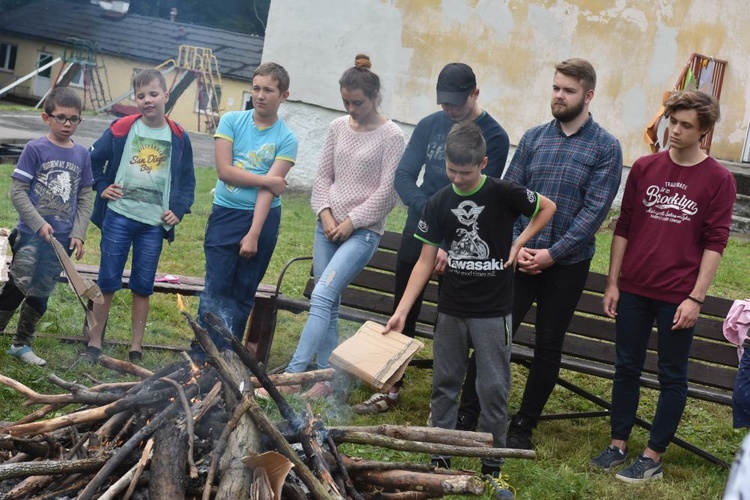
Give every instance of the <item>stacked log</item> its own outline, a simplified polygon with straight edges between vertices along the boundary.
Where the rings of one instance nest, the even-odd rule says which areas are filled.
[[[277,385],[294,385],[333,378],[333,370],[321,370],[299,374],[270,375],[235,339],[234,352],[219,353],[203,329],[187,315],[188,322],[207,354],[207,364],[198,368],[187,359],[153,373],[141,367],[102,356],[101,365],[140,378],[135,382],[84,386],[50,374],[50,381],[66,392],[59,394],[40,394],[13,379],[0,375],[0,383],[21,392],[29,405],[44,405],[19,421],[0,424],[0,491],[6,499],[74,497],[85,500],[95,498],[236,498],[271,499],[279,489],[283,498],[354,498],[436,498],[448,494],[481,495],[485,484],[472,472],[435,469],[428,464],[379,462],[346,456],[337,450],[340,443],[356,443],[420,453],[448,454],[458,456],[535,458],[532,451],[492,449],[490,434],[419,427],[388,426],[360,427],[328,427],[309,410],[296,411],[277,390]],[[254,387],[264,387],[275,401],[284,422],[272,422],[253,396]],[[266,468],[263,454],[272,450],[292,464],[293,468]],[[209,324],[228,335],[222,323],[209,314]],[[53,411],[59,416],[46,418]]]

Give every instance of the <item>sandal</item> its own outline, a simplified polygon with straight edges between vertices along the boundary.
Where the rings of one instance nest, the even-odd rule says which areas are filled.
[[[91,364],[96,364],[99,358],[102,354],[102,349],[91,346],[87,346],[86,350],[79,353],[79,359],[89,362]]]

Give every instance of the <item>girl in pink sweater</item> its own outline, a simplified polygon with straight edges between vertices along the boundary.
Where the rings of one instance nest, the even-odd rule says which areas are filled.
[[[354,67],[348,69],[339,80],[342,101],[348,114],[330,123],[310,201],[318,218],[313,249],[313,265],[316,284],[311,296],[309,317],[292,360],[286,369],[286,373],[298,373],[306,370],[313,357],[317,358],[318,369],[328,368],[330,354],[338,343],[338,314],[341,294],[367,264],[377,248],[384,229],[386,218],[398,200],[393,184],[394,174],[405,147],[404,134],[398,126],[380,114],[377,108],[381,101],[379,77],[371,71],[369,56],[359,54],[356,58]],[[327,381],[317,383],[302,396],[308,397],[325,397],[333,392],[333,385]],[[285,392],[299,392],[300,386],[287,386]],[[266,395],[259,391],[261,397]]]

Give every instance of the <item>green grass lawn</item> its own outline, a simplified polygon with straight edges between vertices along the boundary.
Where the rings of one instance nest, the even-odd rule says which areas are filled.
[[[614,480],[613,474],[593,471],[587,465],[590,458],[608,444],[609,426],[606,418],[541,422],[534,436],[538,455],[537,461],[508,460],[504,468],[521,499],[633,499],[642,497],[676,499],[720,498],[728,472],[672,445],[665,456],[665,480],[637,488]],[[102,381],[119,381],[127,378],[100,367],[88,367],[76,362],[83,343],[65,343],[47,338],[36,339],[33,349],[49,361],[46,368],[24,366],[6,354],[11,336],[0,336],[0,361],[3,374],[16,379],[40,392],[54,393],[61,392],[47,381],[47,375],[54,373],[66,379],[86,383],[84,372]],[[175,243],[164,248],[159,268],[160,273],[202,276],[204,271],[202,241],[216,177],[214,169],[198,168],[196,172],[198,182],[193,212],[178,226]],[[431,371],[409,369],[401,403],[395,410],[383,415],[366,417],[353,415],[345,398],[333,398],[316,404],[315,411],[331,424],[370,425],[380,423],[425,425],[430,395]],[[731,408],[690,399],[677,435],[730,462],[745,433],[731,429]],[[275,283],[282,267],[292,257],[312,254],[314,216],[309,206],[309,192],[290,192],[285,194],[280,238],[264,283]],[[145,342],[187,346],[193,335],[180,316],[174,295],[157,294],[153,297]],[[750,288],[750,279],[744,270],[749,268],[750,243],[731,240],[711,294],[732,298],[744,298]],[[59,285],[39,326],[41,333],[79,335],[84,317],[81,308],[66,285]],[[281,311],[269,366],[277,366],[288,361],[295,348],[306,317]],[[107,338],[128,341],[130,337],[130,294],[125,291],[116,294],[107,330]],[[360,446],[349,445],[343,448],[347,453],[377,460],[427,461],[427,456]],[[549,413],[599,409],[558,386],[546,408]],[[17,420],[35,408],[22,407],[23,399],[13,390],[0,385],[0,420]],[[565,377],[609,401],[610,381],[566,371]],[[282,292],[292,296],[300,296],[309,271],[307,263],[294,267],[285,280]],[[606,273],[611,232],[604,230],[598,235],[598,251],[592,266],[595,271]],[[99,230],[90,225],[83,262],[99,265]],[[177,358],[173,352],[153,349],[144,351],[144,365],[152,370]],[[525,370],[513,365],[513,382],[510,401],[511,413],[518,407],[525,380]],[[14,227],[17,216],[6,194],[0,197],[0,227]],[[651,420],[656,399],[654,391],[644,389],[639,416]],[[343,393],[350,392],[347,402],[358,402],[370,395],[369,390],[352,383]],[[400,205],[388,219],[388,230],[400,231],[406,212]],[[0,165],[0,193],[8,193],[12,165]],[[632,450],[640,450],[646,445],[648,434],[636,427],[631,440]],[[454,459],[454,466],[478,471],[479,463],[476,459]],[[106,346],[105,353],[124,360],[127,356],[127,347]],[[342,338],[352,334],[358,325],[342,321]],[[197,297],[187,297],[188,310],[195,315],[198,304]],[[432,357],[429,342],[420,357]],[[301,400],[292,398],[294,404],[302,408]]]

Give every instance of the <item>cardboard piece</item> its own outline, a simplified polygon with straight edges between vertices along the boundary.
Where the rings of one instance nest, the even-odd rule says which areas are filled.
[[[332,364],[358,378],[379,391],[385,392],[397,381],[401,378],[409,362],[413,357],[423,346],[422,342],[397,332],[382,333],[384,326],[372,321],[366,321],[355,334],[340,345],[334,350],[330,358]]]
[[[294,464],[284,456],[274,450],[257,455],[247,456],[242,459],[244,465],[249,468],[253,469],[257,467],[261,467],[265,469],[267,475],[276,500],[281,500],[281,493],[286,477]]]

